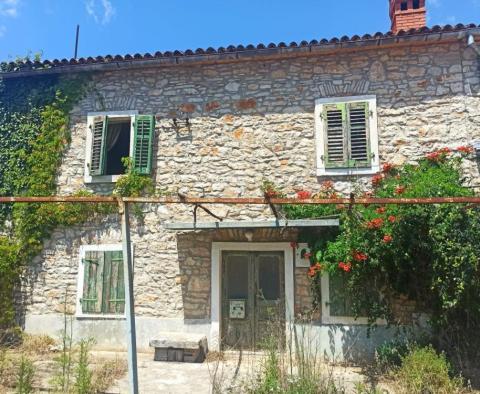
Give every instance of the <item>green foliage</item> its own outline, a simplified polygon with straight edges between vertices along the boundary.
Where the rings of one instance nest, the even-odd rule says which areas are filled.
[[[90,394],[93,392],[92,387],[92,372],[89,367],[90,365],[89,355],[90,349],[92,345],[92,340],[88,340],[82,339],[80,343],[79,353],[78,360],[76,368],[75,381],[75,390],[77,394]]]
[[[67,393],[71,391],[71,376],[73,364],[73,316],[68,314],[67,313],[67,299],[65,295],[63,318],[64,316],[64,326],[62,332],[61,353],[54,359],[56,366],[56,371],[50,382],[53,386],[56,392]]]
[[[385,343],[377,347],[375,354],[375,361],[374,363],[378,373],[383,374],[401,365],[403,359],[410,351],[415,344],[411,343],[407,340],[403,339],[403,340],[396,339]]]
[[[126,169],[126,174],[122,176],[117,180],[114,191],[114,195],[126,197],[138,197],[145,194],[153,194],[155,190],[152,178],[150,176],[144,175],[139,174],[137,170],[134,167],[131,159],[127,157],[122,159],[122,161]]]
[[[394,374],[394,378],[399,386],[399,393],[420,394],[427,393],[444,394],[461,393],[467,391],[463,386],[463,379],[458,377],[452,378],[450,366],[444,354],[439,354],[431,347],[419,348],[413,350],[402,359],[402,365]]]
[[[0,195],[49,196],[56,194],[56,177],[63,153],[69,143],[70,138],[68,129],[69,113],[74,105],[84,94],[85,78],[59,80],[57,77],[37,77],[33,78],[16,78],[1,82],[0,89]],[[83,222],[88,218],[96,214],[103,214],[111,212],[111,207],[102,205],[72,204],[12,204],[0,206],[0,328],[10,325],[14,319],[13,298],[14,287],[18,285],[20,275],[31,260],[41,251],[43,242],[57,226],[69,226]],[[87,195],[87,192],[81,192],[77,195]]]
[[[33,387],[32,387],[35,370],[34,366],[31,360],[23,356],[22,355],[18,371],[17,380],[15,386],[15,394],[28,394],[33,393]]]
[[[366,314],[372,323],[379,317],[394,322],[392,314],[392,302],[398,295],[403,294],[416,301],[419,307],[431,314],[433,323],[438,327],[444,326],[453,321],[467,321],[480,314],[480,266],[480,217],[478,208],[459,204],[437,205],[419,205],[357,206],[341,210],[341,230],[327,239],[315,240],[315,236],[308,234],[313,251],[311,275],[314,288],[318,291],[321,272],[326,271],[333,275],[343,275],[347,283],[347,292],[352,300],[354,313],[358,316]],[[461,169],[462,162],[472,153],[470,147],[461,147],[455,152],[445,149],[427,156],[415,165],[411,164],[396,168],[385,164],[384,172],[372,179],[374,197],[452,197],[473,196],[472,190],[466,186]],[[317,209],[304,206],[300,208],[286,207],[290,218],[318,217]],[[383,298],[379,294],[379,289],[383,289]]]

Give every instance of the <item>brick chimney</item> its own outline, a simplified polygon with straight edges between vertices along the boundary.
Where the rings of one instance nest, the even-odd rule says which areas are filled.
[[[401,30],[408,30],[414,28],[418,29],[426,26],[426,15],[425,0],[390,0],[390,5],[391,31],[396,34]]]

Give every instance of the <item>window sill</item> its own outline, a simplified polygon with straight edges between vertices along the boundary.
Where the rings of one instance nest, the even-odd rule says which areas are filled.
[[[337,325],[360,326],[364,326],[369,325],[368,318],[364,317],[355,318],[346,316],[347,317],[336,317],[338,316],[333,317],[327,316],[329,317],[322,317],[321,322],[324,325]],[[381,326],[387,325],[386,320],[382,319],[377,319],[374,324]]]
[[[125,320],[127,316],[123,315],[112,315],[92,314],[78,314],[74,317],[78,320]]]
[[[120,175],[110,175],[96,176],[92,176],[86,175],[84,178],[84,183],[86,184],[90,184],[111,183],[115,183],[124,175],[122,174]]]
[[[371,167],[365,168],[317,168],[316,172],[317,176],[341,176],[362,175],[372,175],[376,174],[380,172],[380,166],[376,165]]]

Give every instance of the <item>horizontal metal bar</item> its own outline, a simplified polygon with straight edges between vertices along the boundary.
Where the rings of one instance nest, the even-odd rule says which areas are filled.
[[[324,227],[339,226],[339,219],[314,219],[312,220],[286,220],[264,221],[243,221],[221,222],[188,222],[164,223],[164,228],[171,230],[184,230],[207,229],[219,229],[266,228],[297,227]]]
[[[372,204],[385,205],[390,204],[397,205],[420,204],[480,204],[480,197],[446,197],[424,198],[366,198],[352,199],[348,198],[326,199],[308,199],[274,198],[270,199],[260,198],[240,198],[206,197],[199,198],[191,197],[182,198],[176,197],[130,197],[92,196],[87,197],[67,196],[48,196],[44,197],[0,197],[0,204],[3,203],[113,203],[118,204],[119,202],[138,203],[165,204],[215,204],[238,205],[267,205],[271,203],[278,205],[365,205]]]

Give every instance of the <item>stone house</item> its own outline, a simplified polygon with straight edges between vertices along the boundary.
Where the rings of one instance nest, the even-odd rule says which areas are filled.
[[[130,156],[139,171],[152,177],[159,189],[186,193],[190,196],[233,197],[261,196],[260,185],[265,177],[291,193],[304,189],[319,191],[323,181],[332,180],[339,189],[349,192],[352,176],[367,183],[386,161],[398,164],[413,160],[439,147],[471,144],[480,138],[480,61],[475,42],[480,41],[480,27],[467,25],[425,28],[425,0],[390,0],[391,32],[287,44],[213,48],[129,56],[114,56],[46,62],[49,68],[28,69],[2,74],[6,78],[27,78],[49,72],[67,76],[90,72],[95,87],[76,106],[71,113],[72,140],[58,175],[58,194],[68,195],[85,188],[100,194],[108,194],[124,170],[120,158]],[[296,314],[312,307],[307,275],[308,265],[291,246],[304,224],[277,227],[270,209],[264,206],[211,206],[213,213],[225,218],[221,229],[207,213],[198,211],[198,226],[194,231],[191,207],[180,205],[144,205],[142,221],[132,218],[135,304],[138,346],[145,349],[160,331],[201,333],[207,335],[210,349],[234,346],[252,347],[261,340],[268,311],[277,310],[282,321],[292,322]],[[99,222],[57,229],[34,264],[34,280],[29,284],[25,331],[55,335],[62,329],[65,290],[70,296],[76,337],[94,336],[99,347],[125,348],[123,276],[120,226],[116,217]],[[310,329],[326,356],[342,358],[369,351],[390,332],[382,327],[367,339],[364,320],[351,318],[344,309],[331,307],[332,284],[326,276],[322,282],[322,308]],[[411,321],[413,306],[406,301],[397,308],[406,321]],[[320,227],[338,225],[333,219],[315,222]],[[466,170],[478,178],[478,168],[472,166]]]

